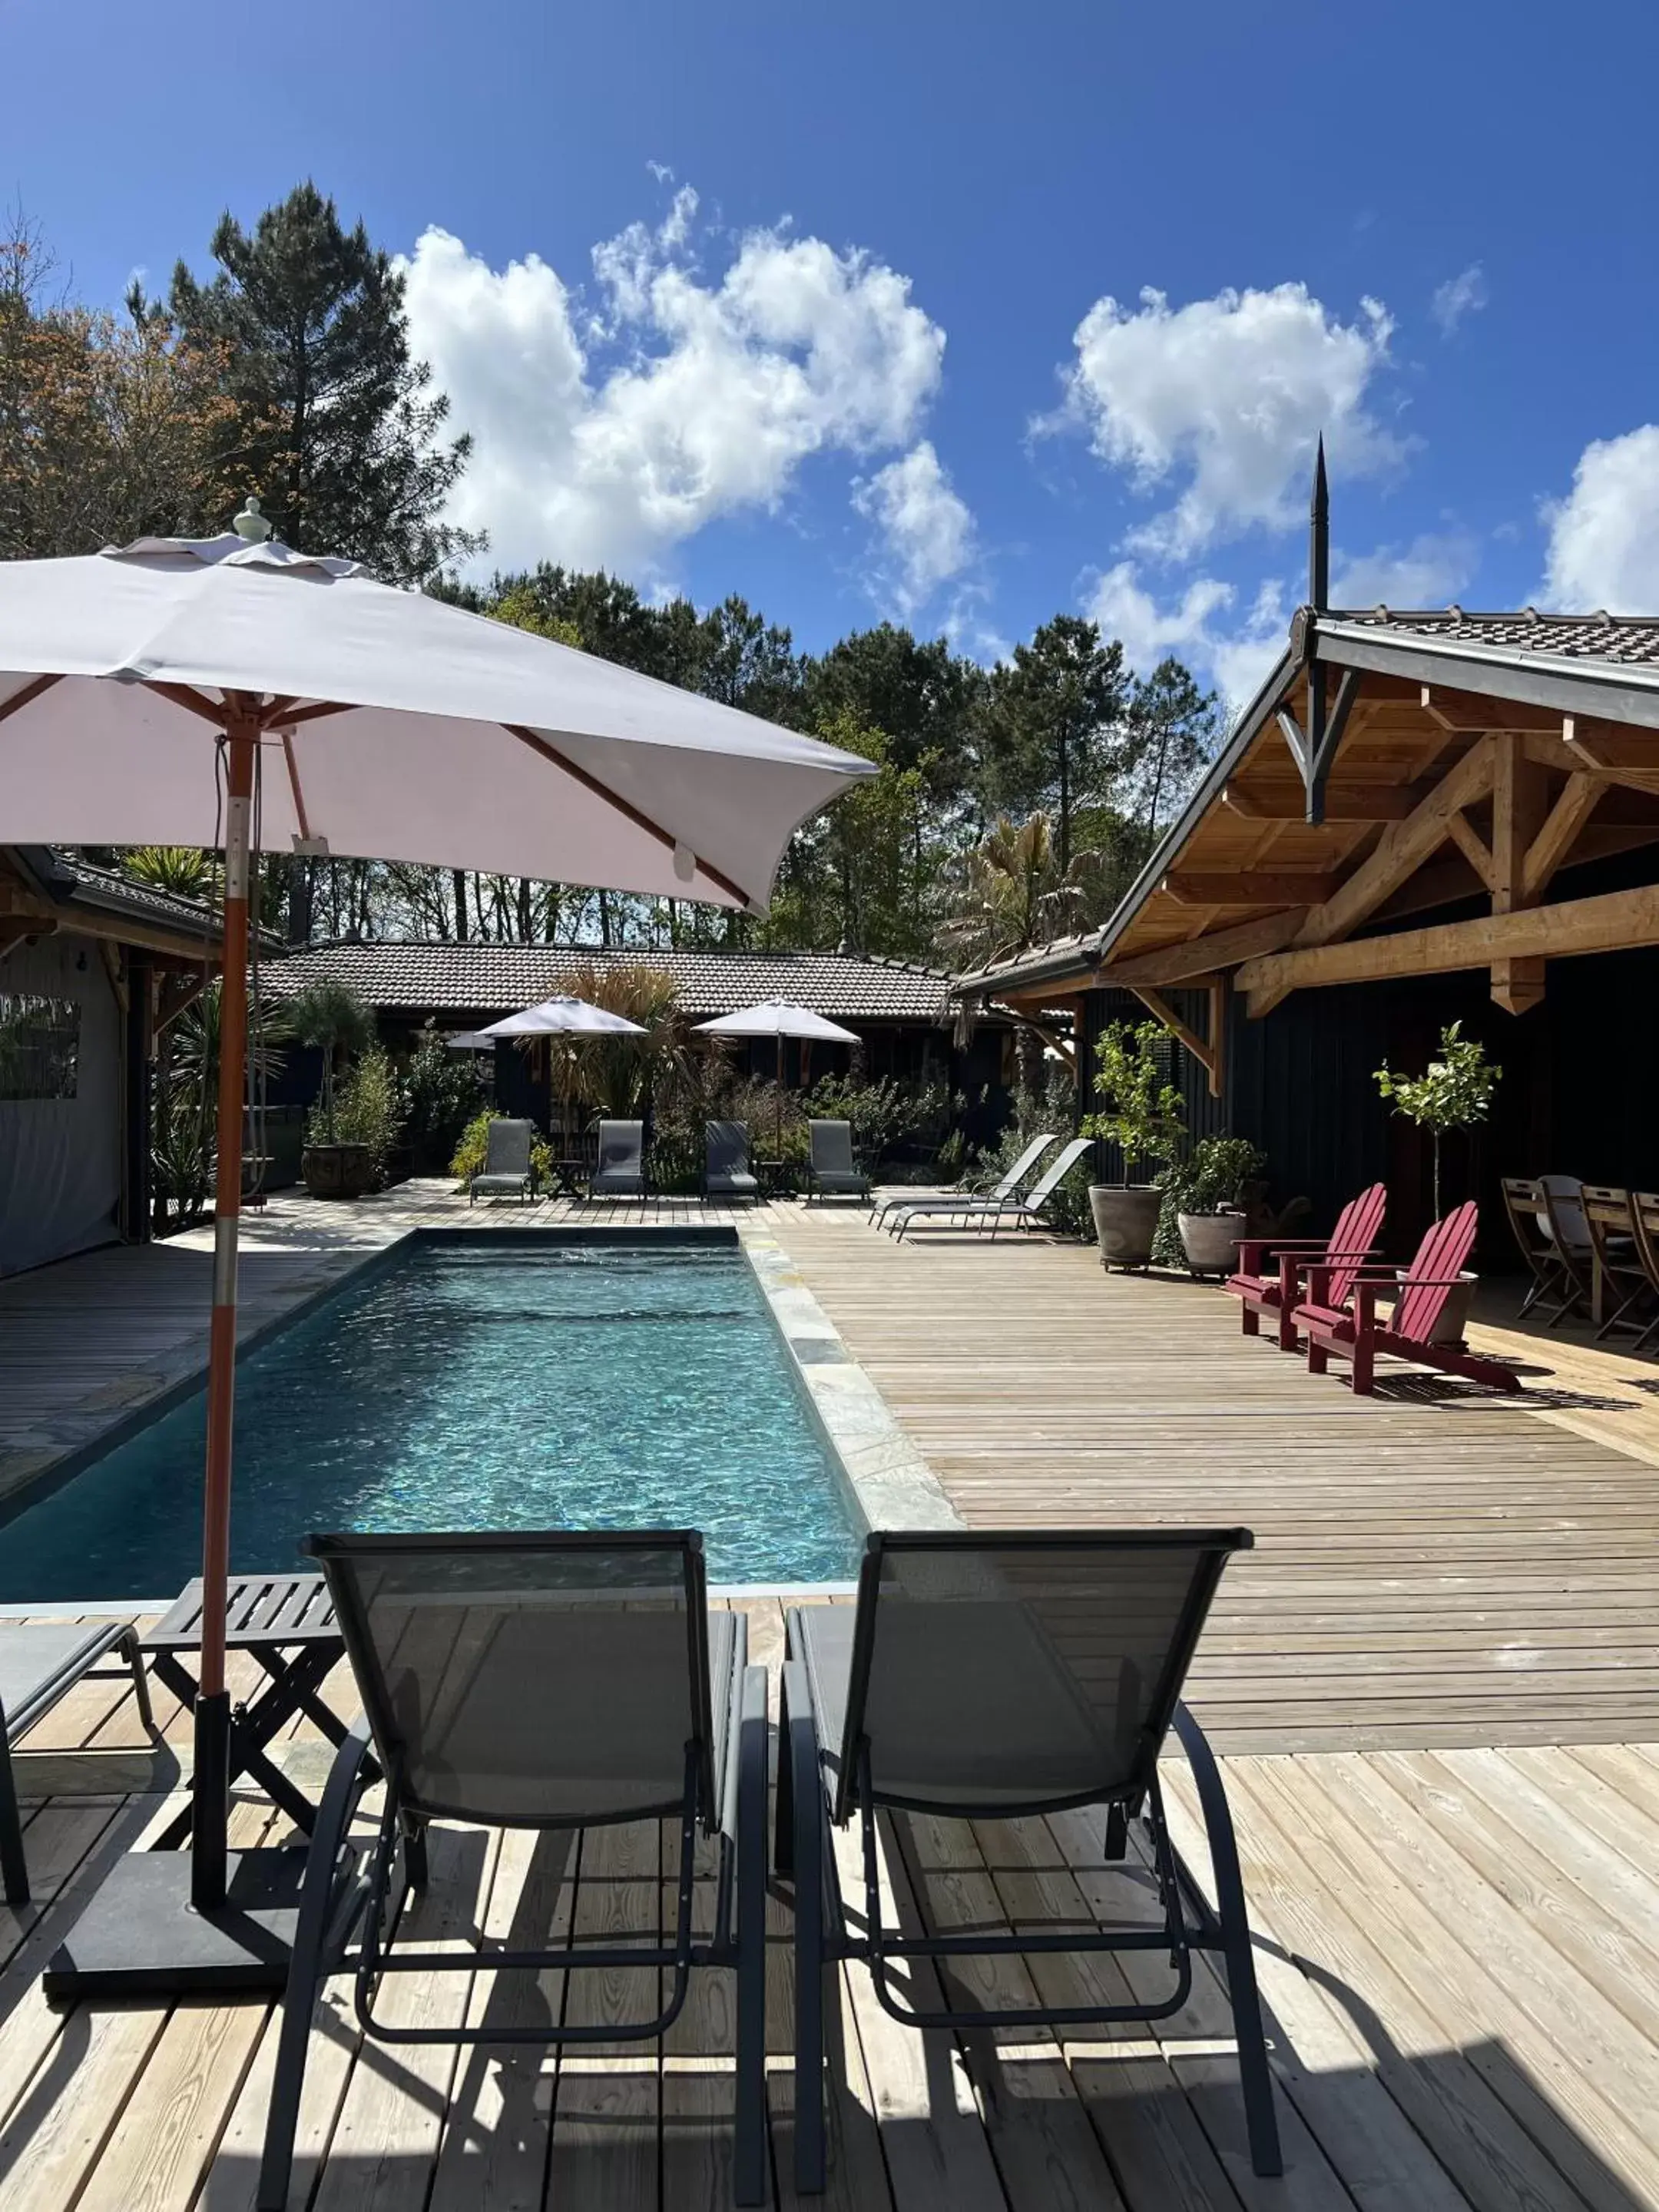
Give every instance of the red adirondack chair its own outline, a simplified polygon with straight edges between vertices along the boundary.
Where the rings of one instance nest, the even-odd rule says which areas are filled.
[[[1240,1299],[1243,1334],[1258,1335],[1261,1314],[1276,1315],[1279,1347],[1294,1351],[1297,1340],[1292,1314],[1301,1301],[1303,1273],[1317,1264],[1329,1269],[1329,1304],[1341,1308],[1348,1302],[1355,1273],[1373,1255],[1386,1206],[1386,1186],[1378,1182],[1355,1197],[1343,1208],[1328,1240],[1245,1239],[1238,1243],[1237,1270],[1224,1287]]]
[[[1295,1310],[1294,1324],[1306,1334],[1309,1371],[1323,1374],[1332,1352],[1352,1362],[1353,1391],[1366,1395],[1373,1390],[1376,1356],[1381,1352],[1514,1392],[1522,1387],[1510,1367],[1470,1352],[1465,1346],[1429,1341],[1475,1240],[1478,1207],[1471,1200],[1431,1226],[1402,1280],[1386,1271],[1359,1269],[1353,1275],[1352,1310],[1344,1310],[1329,1297],[1334,1269],[1316,1267],[1310,1270],[1308,1300]],[[1379,1291],[1398,1288],[1399,1297],[1389,1322],[1378,1322],[1376,1308]]]

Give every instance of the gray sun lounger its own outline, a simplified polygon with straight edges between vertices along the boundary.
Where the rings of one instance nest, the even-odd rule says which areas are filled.
[[[706,1124],[705,1197],[759,1199],[759,1184],[750,1167],[750,1143],[747,1126],[733,1121],[711,1121]]]
[[[1221,1954],[1231,2002],[1252,2165],[1263,2176],[1283,2172],[1237,1853],[1221,1777],[1203,1734],[1179,1701],[1188,1666],[1225,1560],[1253,1540],[1247,1529],[876,1534],[868,1537],[855,1609],[805,1606],[787,1613],[775,1863],[795,1887],[795,2188],[803,2194],[824,2189],[824,2002],[841,1959],[865,1960],[879,2003],[906,2027],[970,2032],[1024,2029],[1033,2041],[1066,2026],[1170,2020],[1189,2001],[1194,1952]],[[1095,1933],[1020,1918],[1019,1932],[904,1933],[888,1924],[878,1875],[879,1824],[907,1812],[936,1819],[1012,1820],[1087,1808],[1101,1812],[1105,1862],[1124,1862],[1127,1881],[1103,1867],[1103,1881],[1127,1893],[1125,1917]],[[991,1954],[1143,1954],[1133,2000],[1000,2010],[957,2009],[933,1962]],[[1157,1762],[1171,1727],[1188,1759],[1214,1869],[1214,1910],[1176,1856],[1161,1799]],[[862,1828],[865,1889],[849,1917],[830,1832],[856,1820]]]
[[[982,1209],[987,1204],[997,1204],[1013,1197],[1042,1155],[1058,1140],[1053,1133],[1044,1133],[1034,1138],[1013,1164],[988,1192],[951,1192],[946,1189],[894,1192],[880,1199],[874,1213],[875,1226],[889,1227],[888,1217],[900,1209],[913,1214],[950,1213]]]
[[[641,1120],[601,1119],[598,1127],[596,1168],[589,1182],[590,1197],[614,1196],[642,1198],[646,1194],[643,1164],[644,1126]]]
[[[0,1623],[0,1874],[7,1905],[15,1908],[29,1903],[30,1892],[10,1752],[13,1742],[43,1717],[70,1689],[84,1680],[131,1676],[140,1718],[147,1731],[153,1731],[153,1716],[137,1632],[131,1624],[44,1621]],[[98,1662],[113,1650],[121,1656],[120,1669],[100,1668]]]
[[[477,1197],[514,1197],[524,1201],[535,1196],[532,1149],[535,1135],[534,1124],[527,1120],[495,1119],[488,1124],[486,1163],[483,1170],[471,1178],[469,1187],[469,1204],[475,1203]]]
[[[283,2014],[257,2201],[261,2212],[285,2205],[313,2017],[324,1977],[352,1972],[357,2021],[373,2040],[428,2045],[654,2047],[681,2012],[694,1969],[736,1968],[735,2201],[763,2203],[768,2183],[764,2059],[768,1759],[766,1669],[747,1664],[747,1616],[708,1611],[701,1538],[692,1531],[313,1536],[305,1547],[321,1562],[365,1711],[336,1756],[309,1848]],[[428,1887],[429,1823],[449,1821],[552,1832],[617,1822],[676,1822],[680,1851],[670,1935],[661,1933],[654,1899],[646,1929],[616,1928],[550,1949],[542,1927],[514,1928],[510,1948],[479,1954],[400,1942],[398,1919],[407,1893]],[[468,2020],[468,1993],[474,1965],[516,1978],[598,1970],[612,1976],[655,1968],[659,2000],[643,2018],[565,2022],[558,2013],[514,2027],[494,2007]],[[456,2018],[410,2027],[380,2016],[388,1975],[454,1975]],[[386,1793],[377,1838],[362,1865],[346,1838],[363,1791],[384,1776]],[[696,1913],[695,1854],[699,1835],[718,1845],[709,1923]]]
[[[871,1188],[868,1177],[857,1169],[854,1160],[850,1123],[844,1120],[813,1119],[809,1121],[810,1156],[809,1172],[812,1192],[821,1199],[831,1196],[849,1196],[868,1200]]]
[[[960,1220],[962,1226],[991,1230],[994,1236],[1002,1225],[1030,1226],[1044,1224],[1044,1210],[1055,1188],[1080,1158],[1091,1150],[1093,1140],[1080,1138],[1069,1140],[1024,1198],[989,1196],[978,1200],[965,1196],[949,1210],[949,1215]],[[927,1218],[933,1208],[918,1206],[897,1211],[890,1224],[896,1239],[900,1242],[915,1218]]]

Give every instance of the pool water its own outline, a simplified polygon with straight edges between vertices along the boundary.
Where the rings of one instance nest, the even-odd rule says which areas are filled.
[[[288,1571],[301,1565],[297,1543],[309,1531],[672,1526],[702,1528],[711,1580],[795,1584],[854,1575],[862,1534],[854,1505],[803,1401],[757,1282],[740,1250],[716,1247],[580,1245],[471,1237],[420,1243],[358,1287],[346,1290],[241,1363],[237,1390],[232,1571]],[[167,1597],[199,1570],[205,1399],[199,1393],[0,1526],[0,1600]]]

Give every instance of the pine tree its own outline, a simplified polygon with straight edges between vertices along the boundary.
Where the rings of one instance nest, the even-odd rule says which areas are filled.
[[[259,216],[251,235],[226,211],[210,242],[220,272],[203,286],[181,260],[172,280],[171,313],[187,342],[217,353],[234,409],[220,455],[227,471],[258,495],[281,538],[307,550],[356,557],[386,581],[416,584],[483,543],[440,520],[447,496],[466,464],[471,439],[441,441],[449,400],[430,389],[429,367],[410,358],[404,279],[359,224],[348,233],[333,204],[309,180]]]

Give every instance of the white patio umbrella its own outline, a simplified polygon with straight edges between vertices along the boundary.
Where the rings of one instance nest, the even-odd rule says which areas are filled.
[[[476,1034],[489,1041],[556,1034],[578,1036],[647,1034],[642,1025],[574,995],[556,996],[504,1018]]]
[[[189,1893],[111,1880],[75,1933],[85,1967],[59,1979],[82,1988],[213,1987],[282,1986],[282,1948],[247,1905],[270,1871],[227,1860],[229,1708],[225,1671],[242,1109],[245,1091],[249,890],[258,847],[436,864],[763,909],[788,836],[871,764],[703,698],[423,595],[382,586],[350,561],[305,556],[275,542],[252,501],[233,533],[202,541],[150,538],[97,556],[0,563],[0,842],[212,846],[224,850],[224,939],[200,1663]]]
[[[781,1143],[784,1039],[858,1043],[858,1036],[806,1007],[775,998],[695,1025],[698,1033],[735,1038],[772,1036],[776,1039],[776,1114],[774,1144]]]

